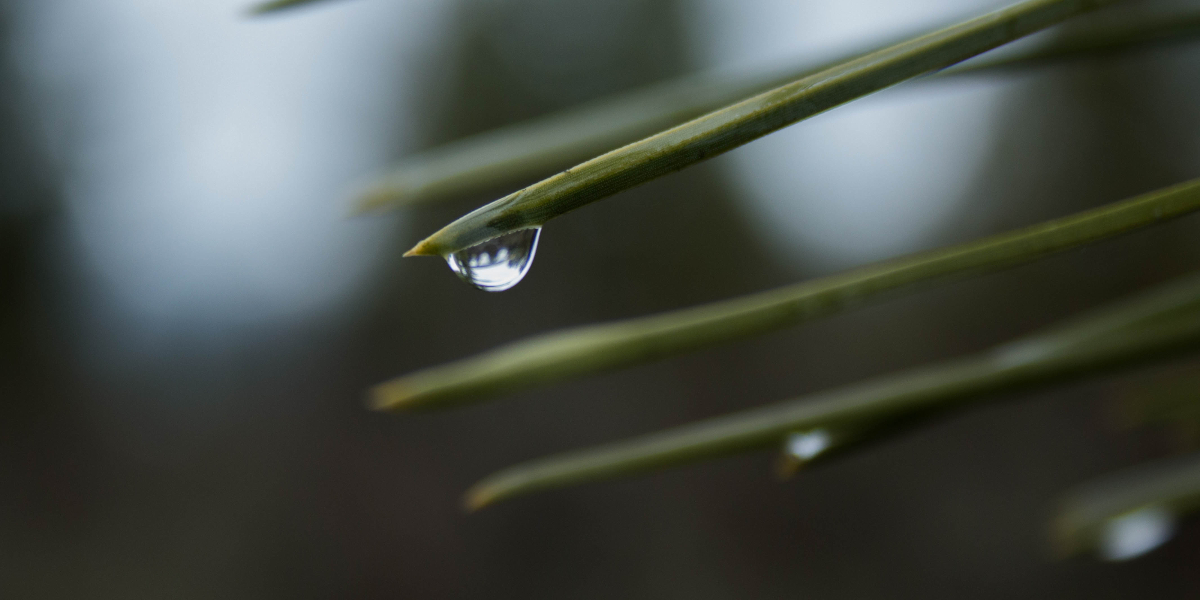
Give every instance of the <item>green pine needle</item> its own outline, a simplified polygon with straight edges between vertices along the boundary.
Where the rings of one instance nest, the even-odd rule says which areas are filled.
[[[513,231],[538,226],[563,213],[730,150],[772,132],[845,103],[915,77],[957,63],[1075,16],[1111,3],[1116,0],[1028,0],[1019,4],[870,53],[753,97],[593,159],[473,211],[419,243],[405,255],[444,256]]]
[[[857,446],[896,429],[905,429],[929,417],[966,406],[998,393],[1037,387],[1200,350],[1200,277],[1194,276],[1148,294],[999,347],[985,353],[741,413],[724,416],[604,446],[517,465],[486,478],[471,489],[465,503],[472,511],[503,499],[540,490],[629,475],[670,466],[780,445],[793,431],[833,431],[831,451],[841,451],[838,445]],[[844,443],[837,438],[838,431],[852,432]]]
[[[760,293],[658,315],[558,331],[511,344],[477,356],[403,376],[380,385],[372,391],[372,404],[379,409],[392,410],[433,407],[482,399],[487,396],[642,363],[775,330],[835,313],[895,291],[956,276],[993,271],[1101,240],[1200,210],[1200,179],[1130,199],[1003,234],[854,269],[839,274]]]
[[[821,65],[806,64],[775,72],[714,71],[687,76],[596,101],[550,115],[464,138],[410,157],[384,175],[370,182],[356,198],[355,213],[436,202],[471,192],[477,192],[532,179],[562,169],[748,97],[829,68],[852,58],[848,57]],[[1200,37],[1200,14],[1187,13],[1125,19],[1115,24],[1091,24],[1062,31],[1050,42],[1001,56],[984,55],[918,80],[931,81],[959,75],[1009,72],[1090,57],[1117,55],[1173,42],[1194,41]]]
[[[1139,465],[1079,488],[1064,500],[1055,521],[1054,538],[1056,549],[1061,555],[1066,556],[1090,550],[1099,550],[1103,547],[1106,528],[1116,520],[1148,509],[1158,511],[1173,519],[1200,508],[1200,452],[1191,455],[1163,460],[1146,465]]]

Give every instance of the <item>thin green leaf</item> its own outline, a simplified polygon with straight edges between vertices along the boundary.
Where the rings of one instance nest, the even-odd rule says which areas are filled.
[[[850,56],[821,65],[808,64],[772,72],[715,71],[691,75],[597,101],[551,115],[467,137],[408,158],[390,172],[367,185],[356,201],[355,212],[422,204],[526,180],[558,170],[762,92],[850,60]],[[1040,66],[1078,58],[1132,51],[1163,43],[1193,40],[1200,36],[1200,14],[1184,14],[1127,20],[1115,25],[1091,25],[1067,32],[1044,45],[999,57],[982,56],[918,80],[929,81],[955,75],[991,73]]]
[[[1118,336],[1139,327],[1155,327],[1185,319],[1200,310],[1200,276],[1192,276],[1160,287],[1153,292],[1141,294],[1137,300],[1125,303],[1069,321],[1028,339],[1011,342],[1001,349],[1011,357],[1030,354],[1043,355],[1054,352],[1069,352],[1093,343],[1118,340]],[[877,444],[921,426],[961,407],[961,402],[924,409],[909,411],[897,417],[866,419],[819,428],[830,440],[817,455],[810,457],[795,456],[785,444],[780,465],[781,474],[788,475],[814,462],[822,462],[861,448]],[[1199,394],[1194,381],[1188,381],[1193,384],[1189,390],[1193,399]],[[1195,408],[1200,408],[1200,404],[1193,402]]]
[[[747,296],[648,317],[565,330],[517,342],[471,358],[407,375],[377,386],[372,393],[374,406],[381,409],[402,409],[460,402],[531,386],[641,363],[778,329],[834,313],[898,289],[951,276],[994,271],[1200,210],[1200,178],[1177,186],[1000,235],[859,268],[844,273]]]
[[[1121,542],[1111,538],[1122,533],[1112,530],[1125,518],[1142,514],[1167,521],[1159,526],[1170,528],[1172,521],[1189,512],[1200,509],[1200,453],[1135,467],[1085,486],[1072,493],[1065,499],[1055,522],[1055,541],[1057,549],[1064,556],[1095,549],[1105,554],[1105,545]],[[1118,559],[1131,558],[1137,554],[1128,554],[1124,556],[1110,554],[1108,558]],[[1144,541],[1148,543],[1166,541],[1162,539]],[[1159,532],[1169,536],[1170,531]],[[1154,544],[1143,548],[1149,550]]]
[[[1119,336],[1140,327],[1158,327],[1185,319],[1200,311],[1200,275],[1194,275],[1159,287],[1152,292],[1140,294],[1136,300],[1123,303],[1070,320],[1029,338],[1009,342],[1000,351],[1011,357],[1036,356],[1073,351],[1092,343],[1119,340]],[[920,426],[962,406],[961,402],[924,409],[909,411],[897,417],[858,420],[854,422],[823,426],[819,430],[829,435],[829,443],[815,456],[806,458],[793,455],[785,445],[780,468],[785,475],[814,462],[823,461],[881,442]],[[1190,381],[1193,399],[1198,392],[1194,381]]]
[[[830,450],[861,444],[890,429],[911,427],[932,415],[958,409],[995,394],[1056,383],[1098,372],[1194,351],[1200,348],[1200,276],[1191,278],[1048,331],[1005,344],[989,352],[750,411],[715,418],[621,442],[518,465],[484,479],[467,494],[467,507],[476,509],[499,500],[535,491],[621,476],[780,444],[793,432],[831,431]],[[852,432],[844,442],[835,438],[840,430]]]
[[[1060,22],[1068,18],[1111,3],[1116,0],[1031,0],[862,56],[730,106],[593,159],[473,211],[419,243],[405,255],[444,256],[512,231],[537,226],[566,212],[727,151],[786,126],[855,99],[931,71],[944,68]]]
[[[983,57],[946,69],[938,74],[943,76],[1016,70],[1059,63],[1065,61],[1114,55],[1177,43],[1195,41],[1200,34],[1200,14],[1192,12],[1164,15],[1134,15],[1117,22],[1091,23],[1084,27],[1074,28],[1067,26],[1062,35],[1044,46],[1004,56]]]

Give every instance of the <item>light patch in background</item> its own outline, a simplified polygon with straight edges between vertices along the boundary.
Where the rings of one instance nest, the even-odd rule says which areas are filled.
[[[1116,517],[1105,523],[1101,530],[1098,549],[1101,558],[1110,561],[1123,561],[1141,556],[1157,548],[1171,539],[1176,531],[1176,518],[1172,512],[1160,506],[1150,506]]]
[[[857,101],[760,139],[727,155],[720,162],[731,171],[751,220],[759,224],[767,240],[794,263],[831,268],[845,267],[916,249],[955,208],[987,160],[994,137],[992,122],[1003,92],[1000,83],[961,81],[909,86]],[[698,18],[693,22],[697,53],[704,62],[713,66],[815,63],[994,9],[996,2],[950,0],[807,2],[771,0],[735,3],[712,1],[697,2]]]
[[[30,4],[21,15],[23,65],[43,98],[48,141],[65,168],[67,210],[71,225],[95,278],[122,309],[146,319],[235,322],[304,315],[336,305],[370,269],[389,226],[384,219],[348,219],[348,182],[381,166],[407,127],[409,84],[420,65],[419,54],[432,46],[452,5],[434,0],[362,0],[292,11],[272,17],[246,18],[249,0],[73,0]]]

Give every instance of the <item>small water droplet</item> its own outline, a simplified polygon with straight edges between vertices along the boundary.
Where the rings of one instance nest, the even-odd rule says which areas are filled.
[[[817,429],[812,431],[791,434],[786,441],[785,447],[788,455],[802,462],[807,462],[827,450],[832,444],[832,439],[829,433],[823,429]]]
[[[491,292],[505,291],[519,283],[529,270],[534,258],[541,228],[536,227],[512,232],[446,256],[447,263],[458,276],[479,289]]]
[[[1113,561],[1120,561],[1135,558],[1156,548],[1170,539],[1175,534],[1175,516],[1163,507],[1153,506],[1134,511],[1111,519],[1105,524],[1100,536],[1098,551],[1102,559]]]

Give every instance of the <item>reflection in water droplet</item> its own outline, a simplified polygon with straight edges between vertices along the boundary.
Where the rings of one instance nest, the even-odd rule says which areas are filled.
[[[1113,518],[1105,524],[1099,540],[1099,554],[1104,560],[1117,561],[1132,559],[1153,550],[1170,539],[1175,533],[1175,519],[1172,513],[1160,507],[1147,507]]]
[[[446,259],[450,267],[459,277],[478,288],[490,292],[506,291],[520,282],[528,271],[533,261],[541,228],[537,227],[506,234],[471,247],[448,255]]]
[[[832,440],[828,432],[822,428],[811,431],[791,434],[786,441],[786,452],[792,457],[802,462],[809,461],[826,450],[831,446]]]

